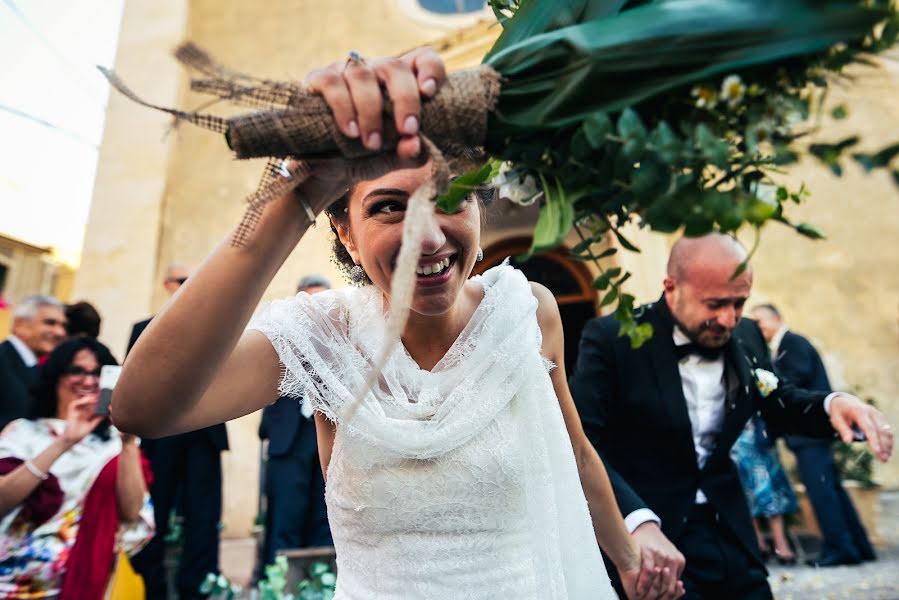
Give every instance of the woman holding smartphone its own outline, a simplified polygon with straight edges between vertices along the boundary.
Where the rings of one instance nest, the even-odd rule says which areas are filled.
[[[33,390],[30,417],[10,422],[0,435],[0,598],[54,598],[88,600],[101,599],[113,569],[119,525],[124,526],[119,537],[122,549],[132,554],[154,534],[153,513],[147,490],[150,479],[148,464],[142,456],[135,436],[117,431],[106,416],[97,414],[100,367],[117,363],[106,347],[92,338],[75,338],[60,345],[48,356]]]

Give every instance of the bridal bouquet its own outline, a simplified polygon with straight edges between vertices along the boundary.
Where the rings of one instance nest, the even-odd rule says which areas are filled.
[[[504,31],[479,68],[452,74],[437,96],[424,102],[420,129],[436,163],[482,147],[489,159],[482,168],[449,181],[447,168],[437,169],[433,186],[410,199],[392,295],[392,330],[404,322],[414,283],[419,223],[433,211],[433,196],[444,210],[453,210],[472,187],[491,181],[512,201],[542,203],[531,253],[558,246],[574,229],[582,241],[572,250],[577,258],[597,261],[601,273],[594,283],[605,306],[616,302],[623,333],[637,346],[652,334],[648,324],[638,325],[633,318],[634,298],[620,291],[629,274],[599,262],[617,252],[614,246],[598,253],[593,246],[614,237],[621,248],[637,250],[620,229],[630,221],[657,231],[700,235],[713,231],[732,232],[746,225],[758,228],[773,220],[812,238],[823,237],[813,226],[788,220],[786,205],[803,201],[810,191],[779,186],[778,173],[807,153],[839,176],[846,155],[866,169],[891,168],[899,143],[873,153],[852,152],[858,137],[808,145],[802,142],[818,125],[828,85],[845,77],[842,70],[851,63],[871,63],[871,57],[893,46],[899,33],[899,12],[891,1],[866,0],[490,0]],[[323,100],[296,83],[261,80],[223,68],[190,44],[178,50],[178,59],[201,73],[191,87],[230,101],[267,108],[229,118],[165,109],[179,117],[222,133],[238,158],[282,158],[363,157],[372,152],[340,134]],[[269,172],[251,202],[250,218],[273,195],[275,180]],[[386,130],[384,149],[389,152],[399,136]],[[139,101],[111,72],[106,74],[117,87]],[[848,109],[842,106],[832,110],[832,118],[842,118]],[[899,168],[891,171],[899,185]]]

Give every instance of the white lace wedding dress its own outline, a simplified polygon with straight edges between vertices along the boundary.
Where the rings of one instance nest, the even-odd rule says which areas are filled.
[[[328,473],[326,499],[338,564],[337,600],[405,599],[412,600],[595,600],[615,597],[598,549],[570,443],[548,373],[551,365],[540,356],[541,335],[536,321],[536,301],[522,273],[503,264],[477,278],[484,287],[484,299],[446,356],[430,371],[421,370],[402,345],[397,347],[373,392],[369,394],[349,424],[340,418],[364,382],[383,343],[385,308],[381,293],[372,286],[301,295],[266,305],[249,325],[269,337],[283,364],[282,394],[303,396],[338,426]]]

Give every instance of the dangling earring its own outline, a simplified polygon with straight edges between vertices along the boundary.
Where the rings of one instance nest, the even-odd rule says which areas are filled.
[[[353,285],[361,286],[365,280],[365,273],[362,267],[358,264],[353,266],[350,270],[350,275],[351,281]]]
[[[476,261],[479,262],[483,261],[484,257],[484,253],[482,249],[479,247],[476,256]]]

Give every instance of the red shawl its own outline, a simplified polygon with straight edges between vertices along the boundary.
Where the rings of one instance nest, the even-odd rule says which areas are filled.
[[[119,457],[117,455],[105,465],[86,496],[76,539],[67,562],[59,600],[102,600],[116,556],[115,551],[115,541],[119,523],[119,517],[116,490]],[[152,474],[148,462],[141,451],[140,457],[143,474],[148,489],[151,484]]]

